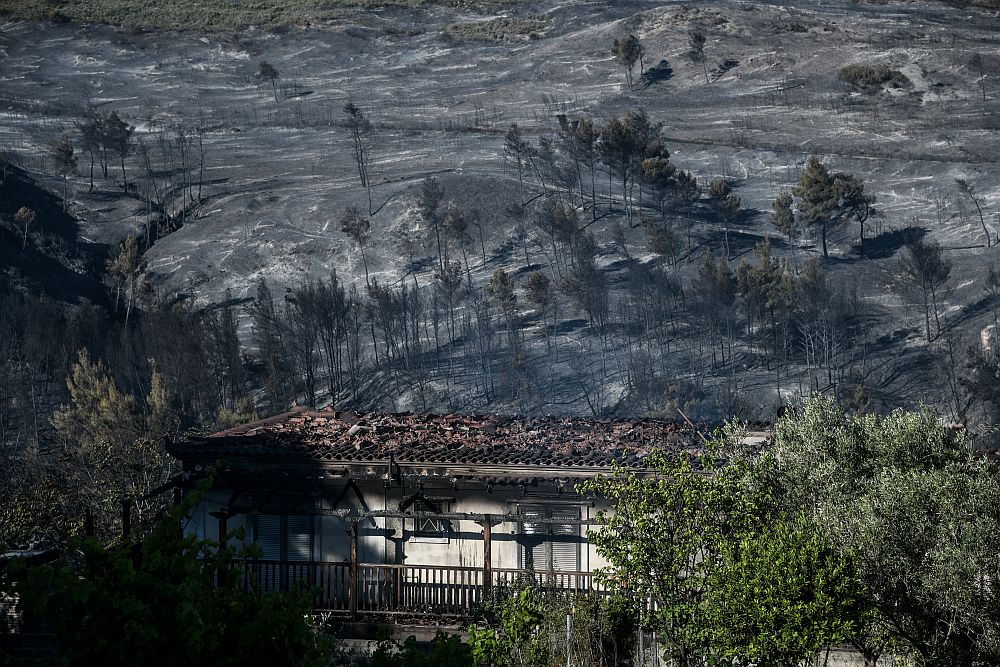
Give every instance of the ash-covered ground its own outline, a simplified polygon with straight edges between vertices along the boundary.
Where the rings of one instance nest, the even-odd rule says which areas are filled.
[[[325,27],[233,35],[133,34],[110,27],[9,22],[0,27],[0,148],[15,153],[19,164],[55,193],[62,191],[46,147],[63,132],[72,138],[87,103],[125,118],[155,156],[158,139],[180,126],[201,136],[199,197],[168,195],[164,213],[177,228],[146,250],[148,295],[188,294],[202,307],[252,297],[261,278],[278,294],[332,272],[364,292],[366,271],[358,247],[340,230],[340,215],[347,207],[369,208],[368,193],[361,187],[342,108],[352,101],[372,120],[372,237],[366,249],[369,276],[383,285],[413,285],[429,294],[436,277],[435,239],[418,212],[417,197],[424,180],[434,175],[459,209],[478,212],[482,230],[468,249],[470,281],[481,287],[498,267],[514,276],[532,390],[492,395],[449,361],[457,354],[452,344],[417,388],[395,379],[365,398],[367,408],[597,414],[668,414],[685,405],[694,417],[772,417],[777,406],[816,389],[865,394],[867,405],[881,409],[924,401],[956,414],[947,378],[993,318],[983,279],[999,251],[1000,214],[998,114],[1000,107],[1000,18],[987,11],[920,2],[873,4],[846,2],[546,2],[507,5],[491,15],[448,8],[359,11]],[[675,258],[653,254],[641,226],[630,227],[605,173],[597,181],[610,211],[586,227],[598,243],[597,263],[609,283],[612,312],[624,301],[635,266],[658,267],[676,279],[678,303],[668,328],[638,352],[624,313],[613,326],[597,327],[564,296],[553,326],[524,296],[525,262],[508,206],[558,188],[530,176],[524,188],[503,154],[504,137],[513,122],[532,143],[557,132],[557,114],[602,120],[640,108],[659,123],[673,164],[692,173],[702,187],[724,177],[746,211],[729,232],[729,263],[735,268],[766,235],[793,274],[822,250],[810,229],[790,245],[769,221],[772,200],[795,183],[809,156],[861,178],[883,216],[869,221],[869,257],[858,256],[856,223],[830,238],[830,257],[821,259],[829,286],[854,301],[866,328],[834,362],[805,355],[795,335],[780,354],[753,331],[720,360],[688,304],[698,297],[697,271],[706,250],[724,257],[724,225],[707,205],[690,206]],[[88,193],[89,160],[83,152],[71,181],[69,212],[79,220],[81,239],[114,247],[129,233],[143,233],[153,214],[141,193],[143,158],[135,151],[125,159],[127,177],[137,184],[126,196],[116,160]],[[913,227],[942,245],[953,270],[939,298],[939,331],[927,341],[923,303],[900,277],[901,232]],[[663,64],[661,80],[628,87],[610,44],[630,32],[642,40],[645,67]],[[848,64],[885,65],[904,74],[910,86],[863,91],[837,78]],[[501,18],[530,18],[542,30],[481,42],[450,26]],[[531,269],[556,274],[545,236],[529,225]],[[705,66],[689,58],[691,31],[705,34]],[[279,71],[275,89],[256,75],[262,59]],[[971,198],[958,189],[956,178],[973,187],[988,231]],[[242,318],[243,343],[254,352],[248,317]],[[473,306],[458,304],[459,318]]]

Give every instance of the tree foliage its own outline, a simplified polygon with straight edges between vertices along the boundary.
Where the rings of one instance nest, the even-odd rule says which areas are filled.
[[[868,612],[868,597],[858,581],[855,559],[838,551],[807,516],[783,517],[755,532],[724,542],[719,568],[711,578],[711,593],[708,599],[708,642],[717,656],[741,664],[746,662],[777,667],[796,667],[806,657],[819,655],[825,646],[842,643],[851,638]]]
[[[807,403],[801,415],[782,418],[775,427],[775,444],[785,505],[807,511],[841,552],[855,554],[864,585],[868,589],[875,612],[852,640],[872,661],[887,647],[910,649],[921,665],[995,665],[1000,657],[1000,562],[1000,481],[991,465],[971,452],[961,432],[950,432],[928,408],[914,413],[897,411],[885,417],[872,414],[850,415],[826,397],[816,396]]]
[[[35,222],[37,215],[33,209],[22,206],[16,212],[14,216],[15,223],[23,228],[22,252],[26,247],[29,227]]]
[[[528,586],[516,592],[501,605],[498,618],[493,627],[489,626],[473,625],[469,627],[469,644],[476,664],[485,667],[546,667],[549,662],[550,649],[548,636],[544,633],[545,613],[544,604],[532,587]]]
[[[625,37],[621,39],[615,39],[612,48],[612,54],[618,63],[625,67],[627,82],[630,89],[633,85],[633,75],[632,73],[636,63],[640,63],[640,69],[639,74],[642,74],[643,67],[641,63],[646,50],[636,35],[630,33]]]
[[[166,481],[173,465],[163,449],[163,437],[178,430],[179,417],[171,395],[155,367],[150,382],[151,388],[143,408],[131,395],[121,392],[104,363],[91,361],[87,350],[82,350],[67,382],[71,401],[57,410],[51,422],[62,443],[71,465],[64,472],[73,479],[76,508],[81,516],[87,508],[93,512],[97,534],[105,540],[113,539],[120,529],[118,520],[122,501],[133,503]],[[139,501],[137,507],[139,520],[149,518],[157,507],[148,501]]]
[[[864,255],[864,224],[871,214],[875,197],[865,194],[863,183],[854,176],[843,173],[833,173],[815,156],[810,156],[805,169],[800,175],[798,182],[790,191],[798,200],[797,207],[806,225],[818,229],[821,237],[824,256],[828,255],[827,236],[835,229],[852,219],[858,221],[861,227],[861,254]]]
[[[797,239],[800,231],[795,219],[794,213],[792,209],[793,199],[789,193],[781,193],[775,199],[772,204],[772,222],[779,231],[787,238],[790,245]]]
[[[258,74],[259,78],[263,80],[269,81],[272,86],[273,93],[275,102],[278,103],[279,101],[276,88],[276,82],[280,75],[277,69],[270,63],[266,60],[261,60],[259,63]]]
[[[63,210],[65,211],[67,207],[67,177],[75,172],[77,161],[73,144],[68,136],[62,135],[61,137],[50,144],[50,152],[58,174],[62,177],[63,183]]]
[[[833,551],[808,520],[778,516],[771,471],[776,461],[768,456],[747,452],[736,445],[740,437],[735,429],[700,453],[665,454],[658,451],[646,458],[644,471],[617,469],[613,474],[583,483],[580,490],[607,498],[614,511],[598,512],[599,529],[588,534],[610,567],[599,574],[609,587],[623,592],[632,600],[644,624],[656,629],[673,661],[684,667],[723,657],[741,663],[793,665],[817,653],[823,645],[852,634],[852,620],[862,608],[863,597],[849,558]],[[723,462],[723,445],[728,442],[729,463]]]
[[[920,295],[925,316],[925,333],[928,341],[932,340],[931,325],[932,312],[937,332],[940,333],[941,328],[938,310],[938,296],[941,289],[950,278],[952,264],[944,255],[942,246],[934,240],[927,241],[918,237],[914,236],[907,240],[900,262],[903,277],[907,284]]]
[[[76,542],[81,562],[32,568],[17,574],[17,588],[25,613],[45,622],[57,636],[61,663],[70,666],[100,664],[162,666],[201,664],[222,665],[257,664],[318,667],[328,665],[330,647],[310,628],[311,594],[304,588],[291,593],[260,592],[252,581],[246,588],[240,559],[253,554],[235,545],[241,535],[232,533],[225,548],[192,535],[182,536],[181,525],[200,497],[194,494],[160,521],[141,544],[106,548],[93,538]]]

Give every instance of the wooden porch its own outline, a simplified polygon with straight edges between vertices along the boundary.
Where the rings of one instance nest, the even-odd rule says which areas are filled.
[[[605,592],[591,572],[536,572],[520,569],[360,563],[354,566],[349,562],[304,562],[264,560],[245,561],[243,573],[245,586],[256,585],[261,590],[288,591],[302,584],[318,590],[314,604],[316,609],[341,613],[353,617],[367,614],[449,616],[471,614],[494,591],[527,580],[536,585],[568,593]]]

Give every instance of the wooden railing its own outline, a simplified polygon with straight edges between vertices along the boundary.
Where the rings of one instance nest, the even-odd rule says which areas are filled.
[[[347,612],[353,614],[364,613],[458,615],[473,613],[491,592],[527,579],[535,585],[559,591],[579,593],[604,591],[590,572],[534,572],[518,569],[490,568],[488,581],[485,568],[429,565],[372,564],[359,563],[355,575],[349,562],[303,562],[256,560],[246,562],[243,574],[246,586],[253,582],[261,590],[285,591],[303,584],[317,591],[315,605],[318,609]]]

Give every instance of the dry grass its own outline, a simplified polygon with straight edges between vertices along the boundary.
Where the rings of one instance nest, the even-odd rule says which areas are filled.
[[[96,23],[114,25],[133,30],[166,30],[219,32],[238,31],[253,27],[270,30],[294,26],[315,25],[343,17],[351,10],[378,7],[413,7],[423,5],[443,5],[475,9],[515,4],[521,0],[0,0],[0,14],[16,19],[61,21],[82,24]]]
[[[513,41],[525,41],[542,37],[549,27],[550,23],[549,18],[542,15],[531,15],[526,17],[514,18],[499,18],[488,20],[467,22],[450,25],[443,31],[445,36],[455,41],[490,41],[494,42]]]

